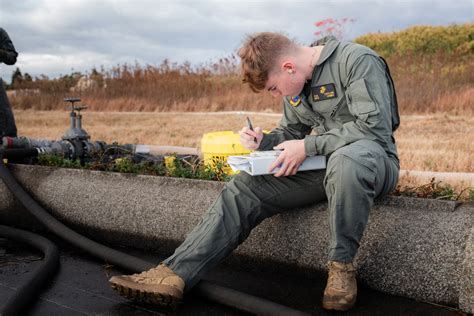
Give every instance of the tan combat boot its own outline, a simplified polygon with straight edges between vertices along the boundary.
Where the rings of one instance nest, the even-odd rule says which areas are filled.
[[[333,261],[328,262],[329,273],[328,280],[324,293],[322,304],[323,308],[329,310],[346,311],[352,308],[356,302],[357,292],[356,271],[352,263],[345,263]]]
[[[183,279],[176,274],[169,268],[163,264],[160,265],[147,271],[138,274],[117,276],[112,277],[109,281],[111,287],[119,292],[119,294],[133,300],[165,306],[170,306],[174,307],[182,298],[185,285]]]

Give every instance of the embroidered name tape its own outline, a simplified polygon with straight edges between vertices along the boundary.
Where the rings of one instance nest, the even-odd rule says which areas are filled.
[[[331,84],[328,84],[312,87],[312,93],[313,101],[321,101],[329,99],[335,98],[338,96],[337,95],[334,83],[329,83]]]

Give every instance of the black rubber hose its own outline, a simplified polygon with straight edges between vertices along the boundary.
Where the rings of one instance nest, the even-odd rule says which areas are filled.
[[[18,148],[13,149],[3,149],[3,158],[7,158],[10,163],[27,163],[29,162],[28,158],[33,158],[38,156],[38,150],[35,148]]]
[[[21,186],[11,174],[4,164],[0,162],[0,177],[13,194],[34,217],[54,233],[84,251],[113,264],[133,272],[140,272],[156,266],[156,264],[137,258],[102,245],[79,234],[67,227],[56,219],[41,207]],[[215,285],[207,281],[201,281],[195,288],[199,295],[221,304],[260,315],[307,315],[307,314],[273,302],[247,294]],[[0,149],[0,161],[2,161],[2,152]]]
[[[233,307],[239,310],[244,311],[258,315],[279,316],[293,315],[298,316],[307,316],[311,314],[294,309],[290,307],[275,303],[271,301],[242,292],[229,288],[224,287],[205,281],[200,281],[195,287],[197,294],[206,299],[209,299],[220,304]]]
[[[66,226],[59,221],[41,207],[22,187],[11,174],[4,164],[0,162],[0,176],[6,185],[21,204],[39,221],[55,234],[84,251],[108,261],[114,265],[118,265],[130,271],[142,270],[146,270],[154,266],[146,261],[115,250],[98,243],[83,236]],[[0,155],[1,160],[1,152]]]
[[[21,148],[19,149],[4,149],[3,152],[3,158],[12,159],[26,158],[33,157],[37,157],[38,155],[38,150],[34,148]]]
[[[44,258],[40,266],[34,271],[29,279],[18,288],[14,294],[10,296],[6,303],[0,311],[1,316],[21,315],[25,308],[29,307],[36,298],[38,292],[40,292],[45,285],[49,278],[53,276],[59,264],[59,253],[56,245],[47,239],[39,235],[22,230],[0,225],[0,236],[10,240],[14,240],[21,243],[25,243],[40,250],[44,254]]]

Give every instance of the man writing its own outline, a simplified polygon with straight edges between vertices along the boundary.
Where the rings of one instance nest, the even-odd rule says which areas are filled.
[[[324,308],[344,311],[352,308],[356,301],[357,287],[353,260],[356,254],[375,198],[385,195],[395,188],[398,179],[399,165],[393,133],[399,123],[395,91],[386,63],[375,52],[364,46],[352,43],[341,43],[333,37],[323,38],[310,47],[300,46],[281,34],[266,32],[249,36],[240,50],[243,80],[254,92],[267,91],[276,96],[283,96],[284,114],[279,126],[266,136],[258,126],[254,131],[245,126],[240,132],[241,143],[247,148],[258,150],[279,149],[283,151],[270,169],[281,166],[277,174],[252,177],[242,172],[228,182],[216,201],[171,257],[165,260],[157,267],[139,274],[111,277],[110,284],[118,291],[129,298],[166,305],[180,300],[184,291],[193,287],[203,275],[228,255],[247,238],[251,230],[263,220],[284,210],[322,201],[327,198],[330,224],[330,239],[328,258],[329,276],[322,303]],[[316,154],[328,156],[326,170],[296,172],[305,158]]]

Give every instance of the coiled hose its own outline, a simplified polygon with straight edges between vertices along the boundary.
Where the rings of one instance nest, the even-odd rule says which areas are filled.
[[[114,265],[119,266],[131,272],[139,272],[153,268],[156,264],[137,258],[102,245],[79,234],[66,226],[56,219],[39,205],[21,186],[6,167],[3,162],[3,158],[4,152],[8,153],[8,150],[0,150],[0,177],[16,198],[31,214],[47,228],[55,234],[69,242],[80,249],[94,256],[102,259]],[[194,287],[194,291],[202,297],[212,301],[244,311],[260,315],[307,315],[309,314],[273,302],[231,289],[216,285],[207,281],[201,281]]]
[[[35,300],[37,294],[43,287],[50,277],[52,277],[56,271],[59,264],[59,251],[55,244],[42,236],[22,230],[2,225],[0,225],[0,236],[10,240],[14,240],[21,243],[25,243],[40,250],[44,254],[44,258],[40,266],[35,270],[27,281],[20,286],[12,296],[8,299],[0,313],[3,316],[9,316],[18,315]]]

